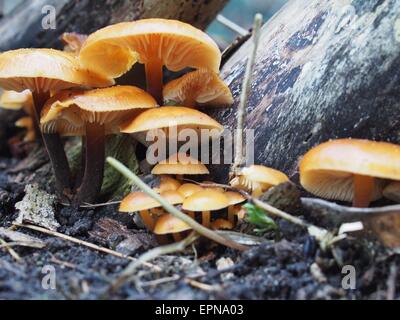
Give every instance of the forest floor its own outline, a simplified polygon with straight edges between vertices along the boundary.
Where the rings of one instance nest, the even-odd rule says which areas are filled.
[[[164,256],[151,261],[152,266],[140,267],[135,278],[113,292],[108,291],[111,284],[131,261],[101,252],[60,238],[24,228],[14,229],[43,242],[42,249],[17,246],[11,247],[19,257],[19,261],[5,248],[0,248],[0,299],[191,299],[381,299],[400,298],[399,286],[396,277],[399,257],[389,253],[375,242],[349,238],[338,243],[333,252],[320,250],[316,241],[300,228],[286,221],[278,220],[281,235],[279,240],[266,239],[262,244],[242,253],[207,242],[189,248],[181,254]],[[146,231],[136,227],[131,216],[119,213],[116,205],[89,209],[78,209],[57,205],[55,217],[59,225],[57,232],[132,256],[137,257],[157,245],[153,236]],[[1,235],[2,228],[10,228],[18,215],[15,204],[23,199],[25,184],[35,182],[45,189],[52,190],[48,183],[50,171],[45,161],[27,165],[26,159],[20,160],[4,157],[0,161],[0,238],[13,242]],[[350,264],[356,268],[356,290],[342,289],[342,269],[337,262],[339,256],[343,265]],[[49,270],[55,270],[55,288],[46,288],[46,281]]]

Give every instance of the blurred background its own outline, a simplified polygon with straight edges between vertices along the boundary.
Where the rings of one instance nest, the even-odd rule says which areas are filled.
[[[259,12],[263,14],[266,21],[282,7],[287,0],[230,0],[229,2],[221,13],[221,17],[210,25],[207,31],[217,42],[223,48],[229,45],[239,34],[229,28],[225,24],[218,21],[225,18],[234,23],[246,31],[251,28],[252,23],[255,13]],[[19,5],[24,0],[0,0],[0,13],[6,15]]]

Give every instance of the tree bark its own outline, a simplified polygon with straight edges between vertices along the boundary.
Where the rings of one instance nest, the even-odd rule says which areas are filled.
[[[312,147],[327,140],[343,137],[361,138],[400,143],[400,2],[395,0],[355,0],[319,1],[292,0],[263,27],[251,93],[248,100],[246,129],[254,129],[255,162],[280,169],[296,180],[298,159]],[[251,47],[250,39],[222,67],[222,76],[228,83],[235,96],[235,106],[231,109],[216,109],[209,113],[229,129],[236,128],[236,111],[246,63]],[[226,180],[228,167],[215,166],[210,169],[219,180]]]
[[[224,6],[228,0],[170,0],[166,1],[154,0],[39,0],[33,1],[27,0],[22,3],[14,12],[0,21],[0,51],[24,47],[62,47],[59,38],[63,32],[75,32],[87,34],[107,25],[123,21],[155,17],[177,19],[190,23],[199,28],[204,29],[214,19],[216,15]],[[56,29],[43,30],[42,25],[42,20],[49,12],[41,10],[47,5],[53,6],[57,11]]]

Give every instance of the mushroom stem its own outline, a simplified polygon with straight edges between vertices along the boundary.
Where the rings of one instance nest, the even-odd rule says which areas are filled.
[[[210,226],[210,211],[203,211],[202,214],[202,222],[203,226],[205,226],[207,228],[211,227]]]
[[[68,162],[63,145],[60,137],[58,133],[42,133],[42,138],[51,162],[55,177],[56,189],[58,195],[62,197],[71,187],[71,174]],[[49,99],[50,95],[48,92],[43,92],[33,91],[32,95],[34,103],[34,114],[36,125],[40,124],[41,111],[46,101]]]
[[[176,179],[180,182],[182,182],[184,180],[184,176],[182,174],[178,174],[177,176],[176,174]]]
[[[97,123],[86,123],[86,136],[85,169],[81,185],[77,190],[75,202],[77,204],[90,203],[94,202],[101,189],[103,179],[105,159],[105,126]]]
[[[195,219],[195,213],[193,211],[189,211],[185,210],[184,212],[193,219]]]
[[[172,235],[175,242],[178,242],[182,240],[182,236],[181,233],[173,233]]]
[[[372,197],[374,190],[375,180],[373,177],[360,175],[354,175],[353,181],[354,185],[353,207],[365,208],[368,207],[372,199]]]
[[[228,207],[228,219],[234,226],[235,222],[236,209],[234,205],[232,205]]]
[[[86,160],[86,140],[85,136],[82,136],[81,147],[81,162],[80,167],[75,175],[74,180],[74,189],[76,189],[81,185],[84,173],[85,166]]]
[[[162,93],[163,87],[163,64],[161,60],[157,59],[149,60],[145,65],[146,80],[147,86],[147,91],[155,98],[159,105],[163,105],[163,97]]]
[[[154,229],[154,220],[149,210],[143,210],[139,212],[139,214],[144,224],[149,231],[153,231]]]

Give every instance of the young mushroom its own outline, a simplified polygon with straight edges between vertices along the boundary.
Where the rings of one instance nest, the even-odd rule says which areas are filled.
[[[172,234],[173,238],[177,242],[182,240],[182,235],[181,233],[185,231],[191,230],[192,228],[184,222],[178,218],[170,214],[165,214],[158,218],[154,228],[154,233],[157,235],[165,235]]]
[[[234,102],[232,94],[229,88],[220,78],[216,72],[205,69],[200,69],[189,73],[188,73],[181,77],[166,84],[163,90],[164,103],[167,104],[173,103],[179,105],[183,105],[187,107],[206,106],[230,106]]]
[[[185,199],[183,203],[182,208],[189,213],[192,212],[202,212],[202,224],[206,227],[210,227],[211,211],[215,211],[223,209],[229,206],[229,199],[221,192],[217,192],[210,190],[205,190],[195,193],[191,196]]]
[[[160,193],[168,191],[175,191],[179,189],[181,185],[181,183],[177,180],[173,178],[166,175],[162,175],[160,179],[160,183],[158,187],[152,189],[158,193]]]
[[[239,204],[244,202],[246,201],[245,197],[240,194],[241,193],[231,191],[227,191],[226,193],[225,191],[225,196],[227,196],[229,201],[228,214],[228,220],[233,226],[235,223],[235,217],[240,209],[240,208]]]
[[[207,115],[195,109],[177,106],[165,106],[152,110],[147,110],[131,121],[122,126],[121,131],[125,133],[135,134],[135,137],[144,144],[146,144],[146,135],[149,131],[154,132],[157,130],[163,130],[168,137],[170,130],[175,129],[177,134],[179,135],[180,130],[189,129],[193,129],[198,136],[200,136],[199,130],[204,129],[210,130],[210,137],[212,138],[223,133],[224,127]]]
[[[312,149],[306,153],[300,163],[300,181],[302,185],[307,191],[323,198],[348,202],[352,202],[354,207],[368,207],[370,202],[381,198],[383,188],[385,183],[385,179],[394,180],[400,180],[400,146],[389,143],[355,139],[339,139],[324,143]]]
[[[138,212],[144,224],[148,230],[153,231],[154,227],[155,219],[152,210],[156,209],[161,207],[161,204],[146,194],[142,192],[132,192],[123,199],[120,205],[119,210],[121,212]],[[178,192],[174,191],[168,191],[160,194],[167,202],[173,205],[181,204],[184,199]],[[154,215],[158,215],[160,213],[157,211]]]
[[[16,121],[15,124],[16,127],[26,129],[26,132],[23,141],[26,142],[30,142],[35,141],[36,137],[36,132],[34,123],[32,118],[28,116],[27,117],[23,117]]]
[[[82,67],[77,58],[70,54],[61,51],[50,49],[18,49],[0,54],[0,86],[6,90],[13,90],[19,92],[29,89],[32,93],[35,125],[39,126],[41,112],[45,103],[50,98],[50,91],[56,91],[73,87],[85,86],[94,87],[103,87],[112,85],[114,81],[92,72]],[[57,133],[42,134],[56,177],[57,187],[58,193],[62,195],[66,189],[71,187],[69,178],[70,172],[68,162],[63,147],[62,143]]]
[[[234,223],[231,222],[225,219],[217,219],[211,223],[211,228],[215,230],[222,230],[220,229],[227,230],[232,230],[234,227]]]
[[[284,173],[277,170],[267,167],[260,165],[251,165],[251,166],[243,168],[240,171],[230,182],[231,186],[241,190],[252,192],[253,197],[258,197],[270,188],[290,180]]]
[[[172,155],[167,159],[162,161],[155,166],[152,170],[152,174],[157,175],[176,175],[178,180],[182,181],[184,175],[198,175],[209,174],[207,167],[199,161],[183,153],[180,153]]]
[[[18,110],[23,109],[27,114],[32,115],[33,113],[33,103],[32,94],[29,90],[25,90],[21,92],[11,91],[13,90],[9,90],[3,92],[0,97],[0,107],[5,109],[14,110]]]
[[[80,51],[80,59],[89,68],[111,77],[116,78],[127,72],[137,61],[145,65],[147,88],[148,92],[154,96],[160,104],[162,103],[163,75],[163,66],[172,71],[179,71],[187,67],[196,68],[206,68],[218,73],[221,60],[221,53],[216,43],[204,32],[188,24],[176,20],[158,19],[144,19],[132,22],[125,22],[109,26],[99,30],[89,36]]]
[[[85,157],[83,178],[76,192],[75,202],[78,204],[87,203],[94,201],[101,188],[103,177],[105,154],[105,135],[119,133],[121,123],[136,116],[145,109],[157,107],[157,103],[151,96],[141,89],[130,86],[117,86],[108,88],[89,90],[66,90],[58,93],[48,100],[44,109],[41,121],[43,132],[50,133],[56,132],[65,136],[71,135],[84,137],[82,144],[82,152]]]

